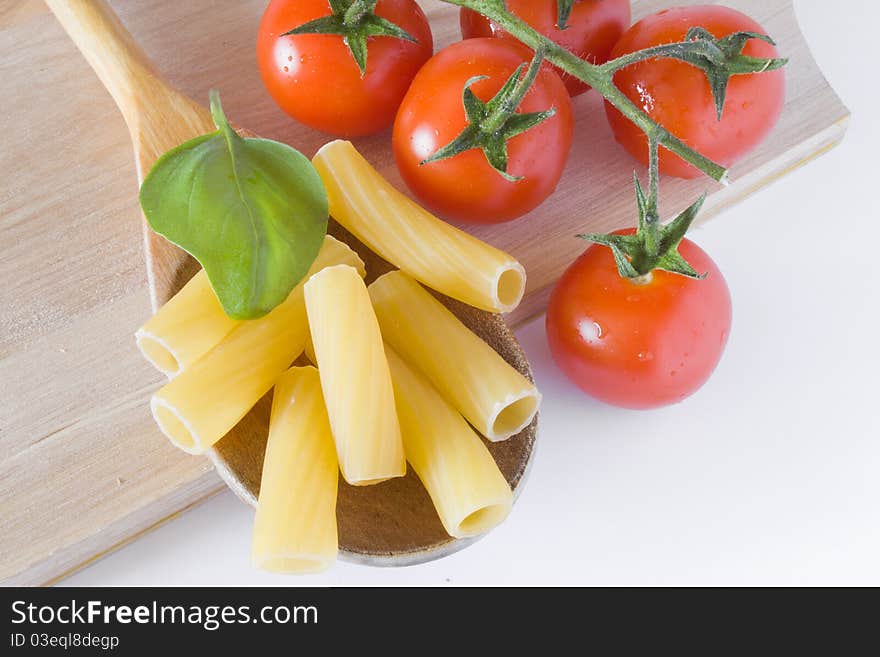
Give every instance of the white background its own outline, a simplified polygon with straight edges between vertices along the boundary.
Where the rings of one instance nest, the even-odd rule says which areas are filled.
[[[529,482],[508,521],[474,546],[441,561],[402,569],[376,569],[340,563],[329,573],[295,579],[253,571],[248,560],[253,512],[226,492],[65,581],[68,585],[392,585],[551,584],[682,585],[880,584],[880,387],[877,382],[880,344],[880,141],[877,128],[880,94],[875,55],[869,54],[880,19],[880,2],[799,0],[796,4],[802,27],[826,76],[855,114],[844,145],[697,230],[691,236],[713,256],[725,274],[734,299],[734,326],[728,349],[714,377],[699,394],[675,408],[640,413],[618,410],[590,401],[564,379],[550,361],[541,320],[518,332],[544,395],[539,443]]]

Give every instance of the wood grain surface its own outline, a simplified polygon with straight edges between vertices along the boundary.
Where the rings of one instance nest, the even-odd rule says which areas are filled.
[[[150,312],[135,166],[127,127],[109,94],[40,0],[7,0],[0,5],[0,117],[0,233],[4,246],[0,262],[0,583],[35,584],[55,580],[206,497],[222,485],[207,460],[179,453],[161,436],[149,417],[148,398],[163,380],[137,353],[132,335]],[[114,0],[111,4],[158,70],[188,96],[205,103],[209,88],[220,89],[229,119],[264,136],[285,141],[310,155],[328,138],[297,125],[276,108],[263,89],[255,66],[254,41],[263,1],[213,2],[206,0],[172,3],[155,0]],[[576,141],[560,191],[533,214],[510,224],[475,229],[474,233],[518,256],[528,271],[527,299],[509,321],[515,324],[541,312],[552,284],[584,245],[571,236],[584,230],[604,230],[632,223],[631,160],[613,143],[599,99],[592,93],[576,100]],[[725,189],[707,181],[663,180],[663,214],[672,215],[706,187],[710,192],[705,219],[838,143],[845,131],[849,114],[821,75],[799,31],[790,0],[730,0],[725,3],[751,14],[769,30],[792,62],[787,70],[788,92],[785,114],[769,140],[732,171],[733,184]],[[431,19],[438,48],[457,38],[456,10],[436,1],[421,2]],[[378,168],[399,184],[385,134],[356,142]],[[661,0],[635,0],[635,18],[669,4]],[[172,265],[168,280],[185,277]]]

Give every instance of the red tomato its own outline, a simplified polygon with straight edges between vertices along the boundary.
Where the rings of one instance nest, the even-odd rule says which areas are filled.
[[[729,168],[763,140],[778,120],[784,104],[785,88],[783,69],[764,73],[734,76],[730,80],[722,119],[719,123],[710,87],[703,71],[684,62],[668,59],[655,59],[633,65],[616,73],[615,83],[632,101],[642,108],[656,121],[702,154]],[[683,7],[665,10],[644,19],[628,30],[614,48],[612,58],[657,45],[683,41],[690,27],[701,26],[719,38],[741,30],[767,34],[758,23],[736,10],[716,5]],[[644,133],[607,103],[607,114],[617,140],[636,158],[647,164],[648,148]],[[701,176],[699,171],[676,156],[660,148],[660,168],[662,173],[685,178]],[[774,58],[779,56],[776,48],[766,42],[752,39],[742,52],[753,57]]]
[[[629,0],[579,0],[575,2],[564,30],[557,28],[558,0],[507,0],[506,5],[510,12],[555,42],[581,58],[596,64],[606,63],[615,44],[629,25],[631,16]],[[463,8],[460,13],[461,32],[464,38],[484,37],[513,38],[497,25],[474,11]],[[564,72],[554,68],[565,84],[571,96],[576,96],[588,90],[589,86]]]
[[[552,293],[546,319],[547,338],[555,361],[568,378],[588,394],[609,404],[632,409],[649,409],[681,401],[693,393],[705,383],[719,362],[730,331],[732,313],[730,296],[725,280],[709,256],[691,241],[683,239],[678,251],[697,271],[709,273],[705,280],[697,280],[658,270],[651,272],[649,282],[640,284],[619,276],[610,248],[591,245],[565,273]]]
[[[448,159],[424,164],[420,163],[457,137],[468,124],[461,99],[465,84],[475,76],[487,76],[470,87],[477,97],[485,102],[491,100],[520,64],[531,60],[531,52],[523,46],[502,40],[485,38],[460,41],[440,51],[418,73],[402,103],[394,125],[393,148],[399,171],[412,192],[428,207],[446,218],[475,223],[497,223],[521,216],[539,205],[553,192],[562,174],[572,142],[573,124],[571,101],[559,77],[550,70],[541,70],[519,108],[522,113],[539,112],[555,107],[556,114],[535,127],[508,140],[508,173],[523,178],[515,182],[508,181],[489,164],[482,150],[472,149]]]
[[[257,44],[257,60],[265,86],[278,105],[296,120],[325,132],[346,137],[360,136],[378,132],[391,125],[398,107],[417,71],[433,54],[433,42],[429,24],[423,12],[413,0],[379,0],[374,14],[401,27],[416,39],[417,43],[386,36],[371,38],[368,43],[367,70],[363,77],[342,37],[335,35],[315,35],[279,36],[291,29],[332,13],[327,0],[273,0],[265,11],[259,28]]]

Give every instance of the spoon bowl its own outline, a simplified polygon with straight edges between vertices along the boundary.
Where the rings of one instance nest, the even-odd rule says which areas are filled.
[[[405,566],[440,558],[468,546],[479,538],[455,539],[446,534],[427,492],[410,467],[405,477],[392,479],[377,485],[354,487],[340,478],[337,507],[340,559],[377,566]],[[270,392],[233,431],[222,439],[209,453],[218,473],[239,498],[251,506],[256,506],[267,437],[271,396]],[[501,316],[479,310],[438,294],[437,298],[467,326],[497,351],[506,361],[532,381],[532,373],[522,348]],[[516,495],[527,476],[535,443],[538,418],[517,435],[503,442],[484,442]],[[329,232],[355,250],[365,262],[368,283],[394,268],[366,247],[347,231],[331,220]]]

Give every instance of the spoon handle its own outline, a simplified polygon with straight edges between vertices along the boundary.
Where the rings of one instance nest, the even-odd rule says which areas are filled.
[[[162,85],[154,71],[152,64],[105,0],[45,0],[48,6],[110,93],[124,116],[129,128],[133,130],[137,116],[138,105],[155,93],[157,85]]]

